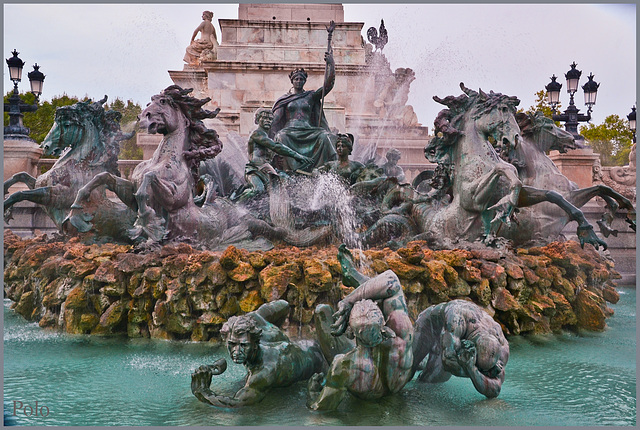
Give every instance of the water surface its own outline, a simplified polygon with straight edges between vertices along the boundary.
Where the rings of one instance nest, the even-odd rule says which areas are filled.
[[[506,379],[499,398],[488,399],[476,392],[470,380],[454,377],[445,383],[432,385],[410,382],[401,393],[376,401],[362,401],[348,396],[334,413],[315,413],[306,408],[306,383],[300,383],[288,388],[274,389],[261,404],[240,409],[218,409],[199,402],[190,392],[190,373],[200,365],[213,362],[216,357],[225,356],[229,364],[226,374],[213,378],[218,392],[230,394],[240,388],[245,369],[230,362],[225,350],[216,345],[143,339],[107,338],[57,333],[41,329],[10,310],[8,299],[4,303],[4,398],[12,410],[13,401],[48,407],[50,412],[47,417],[17,415],[21,425],[89,425],[93,426],[134,425],[156,426],[263,425],[281,426],[294,425],[421,425],[516,426],[527,425],[636,426],[636,290],[625,288],[605,331],[601,333],[586,332],[509,338],[511,354],[506,370]]]

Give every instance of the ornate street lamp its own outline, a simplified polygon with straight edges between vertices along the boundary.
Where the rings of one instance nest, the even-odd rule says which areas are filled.
[[[39,97],[42,93],[43,82],[45,77],[43,73],[39,71],[39,67],[36,63],[32,72],[28,73],[28,77],[30,81],[31,91],[35,96],[35,103],[31,105],[24,103],[19,96],[18,88],[18,84],[21,80],[22,70],[24,63],[18,56],[19,52],[14,49],[12,53],[14,56],[6,60],[9,70],[9,75],[14,84],[14,88],[13,93],[9,99],[9,103],[4,105],[4,111],[9,113],[9,126],[4,127],[4,138],[9,139],[32,140],[28,137],[30,130],[23,125],[23,112],[36,112],[38,105]]]
[[[570,100],[569,105],[563,113],[557,115],[555,109],[559,102],[560,89],[563,85],[557,82],[554,74],[549,84],[545,86],[547,93],[547,101],[552,107],[553,111],[552,120],[565,122],[565,129],[573,135],[576,141],[581,141],[585,139],[578,133],[578,126],[579,122],[590,121],[592,108],[595,104],[599,84],[593,80],[594,76],[592,72],[588,78],[590,80],[582,87],[584,92],[585,104],[588,109],[586,115],[580,114],[574,102],[574,96],[578,89],[579,80],[582,72],[576,69],[577,64],[573,62],[570,69],[565,75],[567,86],[567,91],[570,95]]]
[[[552,74],[551,81],[548,85],[544,86],[547,91],[547,102],[551,105],[554,112],[555,112],[555,108],[559,103],[560,91],[563,85],[556,81],[557,77]]]
[[[636,141],[636,108],[634,105],[631,112],[627,117],[629,121],[629,128],[633,133],[633,142],[635,145]]]

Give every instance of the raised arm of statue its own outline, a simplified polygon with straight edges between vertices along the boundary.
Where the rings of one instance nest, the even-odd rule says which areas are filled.
[[[382,304],[381,309],[390,329],[394,331],[397,336],[404,338],[413,332],[413,330],[407,330],[404,316],[408,322],[409,327],[411,327],[411,323],[409,319],[407,307],[402,287],[396,274],[393,271],[389,270],[366,281],[338,303],[338,309],[334,315],[334,323],[332,327],[337,335],[344,333],[348,324],[351,309],[356,302],[367,299],[374,300],[382,300]]]
[[[323,86],[317,89],[314,94],[314,97],[321,98],[324,88],[324,94],[325,96],[331,91],[334,86],[335,82],[335,63],[332,52],[326,52],[324,58],[328,66],[327,74],[326,74]]]

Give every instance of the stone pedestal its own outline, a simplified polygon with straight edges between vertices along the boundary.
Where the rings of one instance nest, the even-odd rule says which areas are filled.
[[[4,167],[3,181],[5,181],[15,174],[22,172],[26,172],[32,176],[37,177],[37,164],[43,153],[43,151],[38,144],[31,140],[5,139],[3,145]],[[25,185],[21,183],[11,187],[10,192],[14,192],[19,190],[28,189]]]
[[[593,152],[592,148],[570,150],[564,154],[556,150],[550,152],[549,157],[556,165],[562,174],[574,182],[581,188],[589,187],[593,185],[593,166],[599,158],[599,154]]]
[[[136,133],[136,144],[143,149],[143,160],[147,160],[151,158],[158,145],[161,141],[163,136],[160,134],[156,134]]]

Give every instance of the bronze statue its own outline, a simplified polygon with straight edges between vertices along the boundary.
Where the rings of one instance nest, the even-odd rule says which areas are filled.
[[[406,178],[405,177],[404,170],[397,164],[401,157],[400,151],[394,148],[388,150],[385,156],[388,161],[381,167],[384,169],[386,177],[393,177],[397,178],[399,182],[404,182]]]
[[[231,317],[222,327],[221,334],[226,341],[230,357],[234,363],[244,365],[248,372],[244,386],[231,397],[215,393],[210,387],[213,375],[222,374],[226,369],[226,360],[220,359],[212,366],[200,366],[192,375],[191,389],[193,394],[202,402],[215,406],[228,408],[245,406],[259,402],[265,397],[271,388],[289,386],[296,382],[308,379],[314,374],[326,370],[327,364],[318,345],[312,341],[303,340],[298,342],[292,341],[275,325],[289,314],[289,305],[284,299],[262,305],[256,310],[245,315]]]
[[[325,52],[325,58],[328,70],[322,87],[314,91],[305,91],[304,86],[308,76],[307,72],[302,68],[292,71],[289,76],[293,87],[291,92],[279,98],[272,108],[274,118],[270,134],[276,142],[280,143],[313,160],[313,164],[307,166],[299,161],[288,158],[283,159],[283,169],[293,171],[300,170],[308,172],[338,157],[334,146],[335,136],[331,134],[330,130],[322,109],[322,98],[331,91],[335,82],[335,63],[331,52]]]
[[[370,27],[367,31],[367,35],[368,41],[374,45],[376,49],[382,51],[384,47],[388,41],[388,33],[384,24],[384,20],[382,20],[379,29],[379,33],[375,27]]]
[[[572,134],[559,127],[550,119],[537,112],[533,114],[517,113],[516,118],[521,131],[522,138],[517,146],[510,151],[508,161],[518,168],[518,173],[523,185],[545,189],[551,189],[558,193],[571,204],[580,208],[595,197],[601,197],[606,202],[606,209],[601,219],[597,222],[604,237],[618,233],[610,227],[618,208],[627,209],[627,222],[635,230],[635,209],[631,201],[611,187],[599,184],[590,187],[580,188],[561,173],[559,169],[546,154],[551,150],[558,150],[565,153],[567,149],[574,149],[576,145]],[[562,209],[555,205],[546,204],[534,206],[530,209],[524,209],[519,217],[524,219],[533,218],[532,227],[542,239],[553,239],[554,234],[558,234],[570,220]]]
[[[246,166],[245,171],[245,178],[247,182],[246,188],[236,197],[232,197],[233,200],[243,201],[251,198],[265,191],[270,181],[270,177],[279,177],[277,172],[271,163],[273,152],[286,157],[290,157],[300,162],[304,166],[311,164],[314,160],[302,155],[290,148],[274,141],[268,137],[268,133],[271,128],[273,119],[273,115],[270,109],[260,108],[255,112],[255,122],[259,126],[250,136],[248,143],[249,162]]]
[[[430,161],[453,167],[450,178],[451,186],[447,193],[452,195],[451,203],[441,208],[428,203],[414,205],[413,214],[424,238],[439,241],[446,239],[472,241],[482,239],[487,244],[494,244],[498,237],[506,238],[517,244],[523,244],[535,239],[541,232],[536,228],[539,206],[527,212],[522,209],[544,202],[553,203],[563,211],[567,222],[574,220],[578,222],[577,235],[581,244],[590,243],[595,247],[606,247],[606,243],[598,238],[582,212],[557,192],[528,186],[523,184],[514,165],[503,160],[490,142],[499,142],[503,148],[517,148],[517,143],[521,138],[515,115],[519,99],[494,92],[487,93],[470,90],[460,83],[465,94],[458,97],[433,98],[449,108],[440,112],[434,123],[436,135],[425,149],[425,154]],[[561,230],[543,232],[547,237],[559,234]]]
[[[325,331],[327,327],[321,323],[316,328],[323,352],[335,353],[327,375],[320,373],[313,376],[308,383],[308,407],[313,410],[327,410],[336,409],[347,392],[364,399],[376,399],[399,391],[413,378],[413,352],[412,347],[414,331],[408,312],[404,294],[398,278],[393,271],[389,270],[371,279],[367,279],[355,271],[343,267],[352,267],[353,259],[344,246],[341,246],[340,261],[347,279],[353,278],[351,285],[361,283],[356,289],[338,303],[338,309],[333,316],[335,323],[330,327],[334,336],[341,336],[348,328],[355,338],[356,344],[355,348],[345,351],[350,346],[346,343],[337,345],[329,340]],[[315,311],[329,313],[328,304]],[[380,307],[372,300],[381,300]]]
[[[351,133],[341,134],[340,132],[337,136],[336,149],[338,156],[338,160],[330,161],[326,163],[317,170],[320,172],[331,172],[341,177],[347,184],[352,185],[357,181],[358,177],[364,168],[364,164],[349,159],[353,149],[354,137]]]
[[[50,217],[61,232],[67,215],[72,207],[76,192],[100,173],[121,176],[116,162],[120,149],[119,142],[131,138],[136,132],[125,134],[120,129],[121,113],[111,110],[106,112],[103,106],[107,99],[107,95],[101,100],[95,103],[90,100],[56,108],[54,124],[42,143],[45,155],[60,156],[51,169],[36,178],[25,172],[17,173],[4,183],[5,195],[12,185],[19,182],[25,183],[29,189],[11,194],[4,202],[4,214],[6,223],[12,218],[12,206],[22,201],[29,201],[42,206],[46,214]],[[87,212],[77,221],[84,225],[91,220],[98,236],[127,241],[127,230],[131,228],[135,219],[135,212],[120,203],[112,202],[106,195],[104,189],[98,189],[87,195]]]
[[[417,380],[423,382],[445,382],[453,375],[470,378],[476,390],[487,397],[498,397],[505,378],[505,369],[509,356],[509,346],[500,326],[493,318],[477,305],[465,300],[452,300],[452,301],[431,306],[420,313],[415,323],[415,340],[413,344],[414,370],[418,370],[426,357],[427,361]]]
[[[201,119],[215,117],[219,110],[211,111],[202,108],[210,99],[197,99],[188,95],[192,90],[173,85],[168,87],[160,94],[152,96],[152,101],[139,116],[140,124],[151,133],[161,133],[163,138],[152,157],[138,164],[131,175],[131,180],[123,179],[109,173],[103,173],[96,176],[78,191],[71,212],[65,221],[82,231],[87,231],[93,226],[81,223],[87,201],[93,190],[104,185],[116,194],[120,200],[137,213],[135,223],[128,233],[130,238],[138,242],[140,246],[150,246],[168,239],[186,237],[211,246],[232,243],[258,236],[282,240],[294,245],[307,246],[327,235],[326,229],[298,231],[289,225],[276,227],[247,213],[242,212],[226,199],[216,199],[209,194],[201,207],[195,204],[194,197],[195,185],[199,177],[200,161],[215,157],[223,148],[216,131],[205,126]]]
[[[206,59],[208,61],[214,61],[217,57],[217,49],[218,43],[215,28],[212,23],[213,12],[209,11],[204,11],[202,17],[203,21],[194,31],[189,45],[186,49],[186,52],[183,61],[191,65],[198,64],[202,59]],[[201,35],[200,39],[195,40],[198,33],[202,34]]]
[[[414,329],[408,329],[405,325],[402,333],[410,335],[405,343],[398,343],[393,336],[399,334],[397,330],[389,331],[391,318],[389,312],[397,312],[394,316],[400,321],[409,321],[404,304],[404,296],[399,281],[393,272],[387,271],[371,279],[355,269],[353,255],[344,245],[340,245],[338,259],[342,268],[344,285],[357,288],[339,304],[338,311],[333,316],[335,322],[331,327],[333,336],[341,335],[347,318],[351,332],[356,338],[356,346],[340,337],[327,336],[330,307],[326,305],[318,305],[314,321],[319,342],[326,358],[332,362],[330,371],[325,381],[322,375],[315,375],[309,382],[309,406],[313,409],[336,409],[345,390],[357,396],[369,399],[380,397],[388,392],[385,378],[394,371],[400,385],[392,385],[397,392],[412,378],[415,372],[423,369],[417,380],[424,382],[445,382],[453,375],[470,378],[477,391],[488,397],[498,397],[505,377],[505,369],[509,356],[509,346],[500,326],[479,305],[463,300],[454,300],[429,307],[419,314]],[[389,360],[386,368],[381,368],[368,360],[373,356],[380,360]],[[370,299],[383,300],[381,305],[388,323],[385,328],[380,309]],[[411,369],[407,371],[404,360],[409,360]],[[372,388],[369,384],[377,378],[378,384]],[[403,345],[411,349],[410,354],[403,349]],[[364,368],[372,369],[366,373],[359,372]],[[363,387],[371,390],[367,393],[362,392]],[[350,318],[348,309],[353,306]]]

